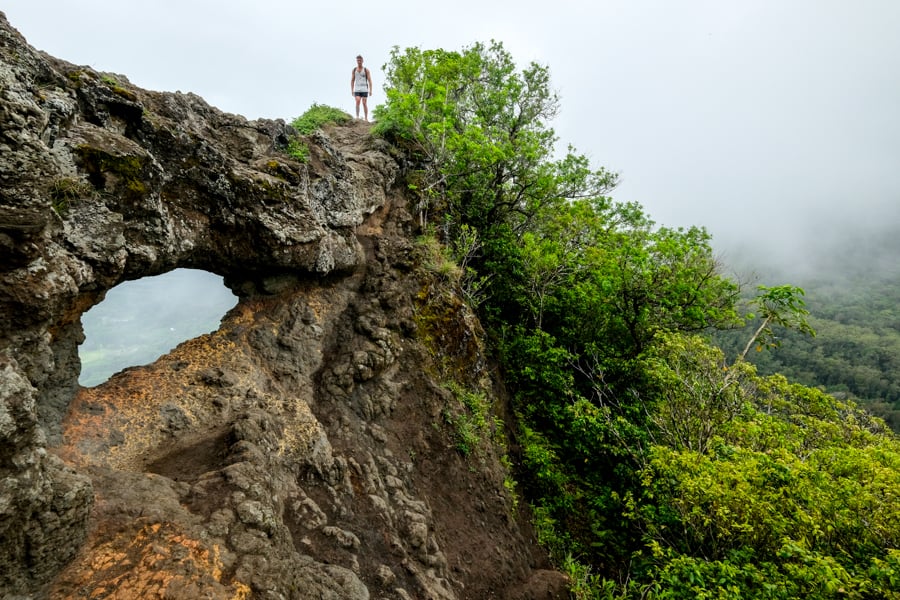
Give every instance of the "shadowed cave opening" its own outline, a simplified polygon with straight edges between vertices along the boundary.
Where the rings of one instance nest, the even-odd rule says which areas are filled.
[[[79,384],[85,387],[92,387],[105,382],[112,375],[128,367],[150,364],[182,342],[217,329],[225,313],[236,305],[237,297],[224,285],[222,277],[209,272],[195,269],[177,269],[164,274],[121,283],[107,293],[104,300],[81,316],[85,339],[78,349],[81,368]]]

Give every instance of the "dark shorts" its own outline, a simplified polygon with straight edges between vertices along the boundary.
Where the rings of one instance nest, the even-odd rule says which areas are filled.
[[[363,98],[367,98],[368,96],[368,92],[354,92],[354,96]]]

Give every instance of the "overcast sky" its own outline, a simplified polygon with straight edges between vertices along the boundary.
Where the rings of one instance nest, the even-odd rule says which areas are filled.
[[[66,61],[124,75],[137,85],[152,90],[195,92],[219,108],[247,116],[292,119],[316,102],[353,110],[348,81],[356,53],[363,54],[376,82],[373,104],[383,101],[381,69],[392,46],[458,49],[477,41],[500,40],[521,66],[532,60],[548,65],[561,101],[561,115],[553,124],[563,149],[570,142],[596,165],[621,173],[622,183],[613,196],[620,201],[638,201],[657,223],[668,226],[705,225],[727,260],[742,252],[788,251],[796,260],[829,251],[828,240],[870,236],[879,229],[900,227],[900,0],[708,0],[458,1],[300,2],[293,0],[151,0],[139,3],[120,0],[4,0],[2,11],[32,45]]]

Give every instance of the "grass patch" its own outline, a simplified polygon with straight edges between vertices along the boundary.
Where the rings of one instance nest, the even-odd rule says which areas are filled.
[[[454,260],[450,252],[433,234],[429,233],[417,238],[417,245],[420,251],[422,259],[421,263],[425,270],[442,280],[454,286],[458,285],[463,275],[463,270]]]
[[[94,194],[94,189],[88,182],[80,179],[72,178],[61,178],[54,181],[50,186],[49,193],[53,210],[60,216],[64,218],[68,215],[71,205],[79,199],[90,197]]]
[[[443,419],[454,427],[454,439],[456,449],[465,456],[475,453],[483,441],[490,439],[491,433],[490,404],[484,393],[471,391],[454,382],[446,382],[445,387],[450,390],[461,405],[456,411],[446,407]]]

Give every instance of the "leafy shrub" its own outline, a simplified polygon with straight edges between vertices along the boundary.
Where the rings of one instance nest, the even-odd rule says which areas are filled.
[[[290,139],[284,150],[288,155],[301,162],[306,162],[309,157],[309,148],[300,136],[310,135],[327,123],[344,123],[350,120],[350,116],[342,110],[324,105],[313,104],[306,112],[292,121],[291,125],[300,135]]]
[[[457,401],[457,406],[449,406],[445,408],[443,415],[446,422],[454,427],[455,448],[463,455],[467,456],[478,453],[479,447],[491,439],[491,428],[498,424],[490,417],[490,405],[484,393],[480,391],[472,391],[453,381],[449,381],[444,385],[453,394]]]
[[[285,149],[286,153],[296,160],[302,162],[306,162],[309,157],[309,149],[305,142],[300,137],[295,137],[290,139],[289,143]]]
[[[306,112],[292,121],[291,125],[296,131],[302,135],[309,135],[328,123],[344,123],[350,120],[350,115],[340,109],[325,105],[313,104]]]

